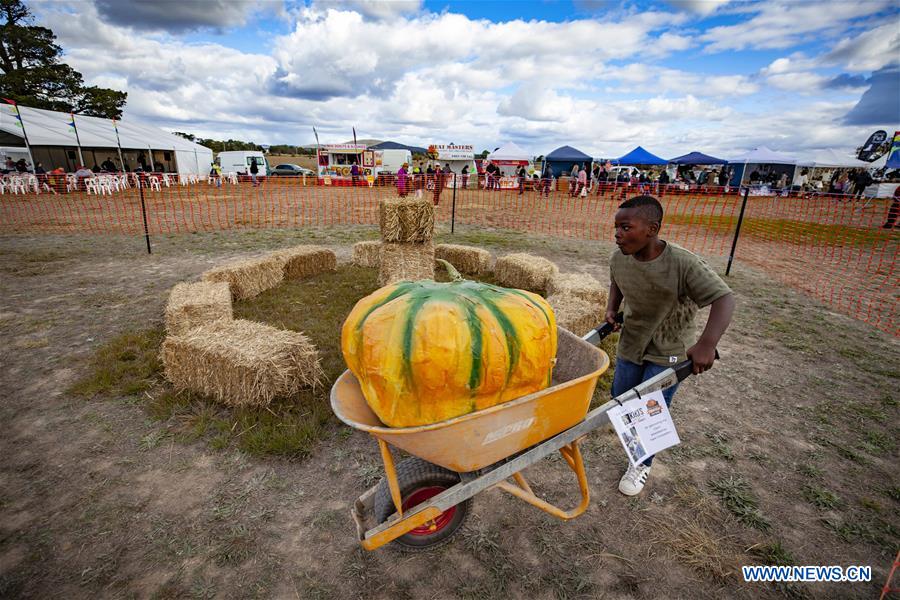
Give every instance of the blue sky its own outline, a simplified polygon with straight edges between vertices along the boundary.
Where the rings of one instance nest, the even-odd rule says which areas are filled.
[[[894,0],[874,0],[833,2],[694,0],[658,2],[445,2],[406,0],[366,2],[362,0],[158,2],[130,0],[66,0],[31,4],[39,23],[53,28],[69,62],[90,82],[129,92],[125,116],[205,137],[246,139],[262,143],[309,144],[315,125],[324,141],[345,141],[354,125],[360,136],[424,144],[451,141],[487,148],[512,140],[539,155],[567,143],[596,155],[615,157],[639,144],[666,157],[697,149],[727,157],[760,145],[800,154],[828,148],[850,151],[876,129],[900,129],[900,9]]]

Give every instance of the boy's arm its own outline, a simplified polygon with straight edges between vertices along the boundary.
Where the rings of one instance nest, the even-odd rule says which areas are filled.
[[[623,299],[623,295],[613,279],[611,281],[609,291],[605,317],[605,321],[613,326],[613,331],[617,331],[620,329],[620,325],[615,319],[621,303]]]
[[[712,302],[709,316],[706,326],[697,343],[687,350],[687,355],[693,362],[693,373],[698,374],[711,368],[715,359],[716,346],[730,323],[735,307],[735,301],[733,293],[729,293]]]

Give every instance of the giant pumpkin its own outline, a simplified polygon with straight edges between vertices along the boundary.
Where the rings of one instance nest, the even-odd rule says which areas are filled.
[[[382,422],[391,427],[404,427],[434,423],[495,405],[545,388],[550,385],[557,348],[557,328],[552,308],[542,297],[527,291],[506,288],[462,279],[452,266],[445,263],[454,280],[448,283],[429,281],[401,282],[384,287],[359,301],[345,321],[342,330],[342,351],[349,368],[358,379],[367,402]]]

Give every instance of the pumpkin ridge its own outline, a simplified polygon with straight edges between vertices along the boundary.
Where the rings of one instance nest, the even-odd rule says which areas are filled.
[[[414,282],[402,282],[397,284],[397,288],[389,294],[386,298],[369,308],[364,315],[361,316],[356,326],[357,333],[361,331],[364,324],[368,317],[376,310],[387,304],[393,300],[407,293],[410,289],[416,285]]]
[[[519,290],[513,289],[506,290],[517,295],[526,299],[530,303],[536,307],[541,311],[544,316],[549,327],[550,323],[551,325],[549,316],[543,306],[528,295],[524,293]]]
[[[407,307],[407,317],[404,323],[404,327],[402,341],[402,357],[404,373],[411,391],[415,392],[415,383],[412,371],[411,363],[413,334],[414,330],[413,326],[417,316],[424,305],[428,302],[429,298],[421,296],[414,296]],[[421,406],[419,403],[419,409],[421,412]]]
[[[513,324],[493,300],[488,298],[478,290],[474,289],[468,289],[463,292],[472,301],[471,295],[475,297],[474,300],[482,303],[490,312],[497,321],[503,331],[507,344],[507,351],[509,355],[509,364],[506,379],[508,381],[516,366],[519,356],[519,343],[518,334]],[[500,291],[498,290],[488,290],[491,291]]]

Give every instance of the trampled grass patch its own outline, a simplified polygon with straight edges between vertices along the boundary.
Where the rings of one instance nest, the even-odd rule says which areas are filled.
[[[761,513],[758,506],[758,501],[749,483],[742,477],[731,473],[719,479],[710,481],[709,486],[715,495],[719,497],[726,509],[734,515],[741,522],[750,527],[764,531],[769,530],[771,526],[767,519]]]
[[[90,360],[90,372],[74,383],[69,389],[70,393],[89,398],[101,395],[132,396],[150,389],[159,382],[162,367],[159,357],[159,349],[164,337],[164,332],[161,327],[120,334],[101,346]]]

